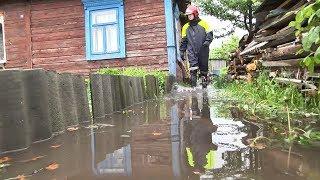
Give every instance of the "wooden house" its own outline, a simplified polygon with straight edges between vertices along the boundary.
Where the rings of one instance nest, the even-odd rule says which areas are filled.
[[[179,14],[186,9],[185,0],[74,0],[5,0],[0,2],[0,67],[3,66],[7,69],[14,68],[30,69],[35,68],[41,68],[63,72],[86,74],[104,67],[124,67],[137,66],[152,69],[169,70],[172,75],[176,73],[176,62],[180,23]]]

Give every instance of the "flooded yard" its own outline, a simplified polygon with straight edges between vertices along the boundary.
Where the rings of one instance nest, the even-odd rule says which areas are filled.
[[[268,134],[262,125],[250,123],[241,118],[241,114],[231,109],[227,109],[228,116],[219,113],[218,109],[224,108],[222,103],[215,103],[213,91],[209,89],[208,92],[200,90],[180,92],[155,101],[150,101],[135,105],[122,112],[115,113],[98,120],[99,124],[89,124],[78,127],[69,128],[67,132],[56,136],[50,140],[34,144],[26,151],[0,155],[1,162],[0,179],[92,179],[121,180],[131,179],[135,180],[194,179],[291,179],[320,179],[320,152],[315,150],[303,149],[296,147],[272,147],[262,148],[249,146],[252,139]]]

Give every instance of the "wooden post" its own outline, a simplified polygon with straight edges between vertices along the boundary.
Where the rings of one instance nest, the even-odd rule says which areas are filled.
[[[30,135],[30,125],[27,118],[26,107],[26,103],[24,97],[24,92],[22,77],[21,72],[17,70],[5,70],[0,72],[0,107],[1,105],[0,112],[0,154],[1,154],[7,151],[17,150],[19,149],[21,150],[27,148],[30,144],[31,139]]]
[[[59,89],[59,81],[58,74],[52,71],[48,72],[47,71],[48,82],[48,86],[49,106],[49,116],[51,123],[53,133],[61,132],[65,130],[65,121],[63,117],[62,109],[61,104],[61,97]]]
[[[103,98],[103,91],[102,80],[102,76],[98,74],[91,74],[90,77],[90,85],[91,93],[93,118],[94,122],[95,123],[99,122],[103,120],[105,116],[105,110]]]
[[[75,95],[76,105],[77,111],[77,115],[79,123],[90,122],[91,122],[91,118],[89,108],[88,97],[87,93],[87,89],[86,84],[84,79],[85,78],[80,75],[73,75],[73,83]],[[110,84],[109,82],[108,86]]]
[[[66,73],[64,73],[59,76],[60,80],[60,91],[61,95],[62,107],[63,112],[65,121],[66,121],[66,125],[67,127],[70,126],[78,125],[79,124],[77,115],[77,111],[75,97],[74,89],[72,79],[72,74]]]
[[[52,130],[49,114],[48,88],[48,79],[46,74],[44,70],[38,69],[36,70],[27,70],[22,72],[24,83],[25,95],[26,103],[26,107],[28,119],[31,125],[32,137],[32,141],[35,142],[45,140],[52,137]]]

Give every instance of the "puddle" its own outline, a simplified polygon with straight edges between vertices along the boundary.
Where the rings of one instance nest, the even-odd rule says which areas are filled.
[[[264,135],[263,128],[240,119],[242,115],[231,109],[226,109],[230,118],[224,118],[218,112],[218,104],[209,102],[208,97],[213,98],[215,93],[209,89],[209,94],[200,90],[192,91],[188,90],[159,101],[152,101],[137,105],[123,112],[107,116],[104,121],[99,120],[99,124],[90,124],[57,136],[48,141],[35,144],[29,149],[23,152],[0,155],[0,179],[24,179],[63,179],[92,179],[121,180],[131,179],[135,180],[192,179],[275,179],[320,179],[320,152],[293,147],[289,148],[268,148],[260,150],[249,147],[249,140]]]

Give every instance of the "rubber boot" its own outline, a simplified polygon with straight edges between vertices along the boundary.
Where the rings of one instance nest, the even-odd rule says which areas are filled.
[[[197,70],[192,70],[191,72],[190,70],[191,82],[191,87],[196,87],[197,85],[197,77],[198,79],[197,75],[197,73],[198,75]]]
[[[209,83],[209,79],[207,75],[208,74],[202,74],[201,77],[202,83],[202,87],[203,89],[207,88],[207,87]]]

